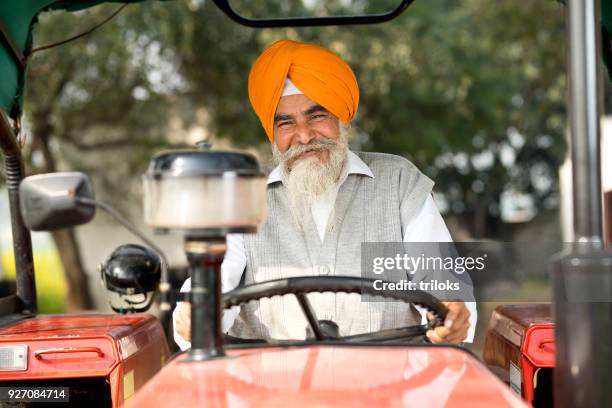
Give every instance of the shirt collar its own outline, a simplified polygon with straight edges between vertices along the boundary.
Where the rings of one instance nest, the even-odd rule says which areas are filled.
[[[347,155],[348,167],[347,175],[354,174],[359,174],[374,178],[374,176],[371,170],[361,159],[358,155],[353,152],[349,150]],[[271,172],[268,177],[267,182],[268,185],[277,182],[282,182],[281,170],[280,166],[276,166]]]

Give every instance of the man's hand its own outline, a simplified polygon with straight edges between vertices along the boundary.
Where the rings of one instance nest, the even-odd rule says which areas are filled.
[[[191,328],[190,330],[191,322],[191,307],[190,303],[184,302],[180,304],[176,321],[175,322],[177,332],[183,339],[187,341],[191,341]]]
[[[441,302],[449,309],[443,325],[428,331],[426,334],[430,341],[434,343],[460,343],[466,338],[470,323],[469,321],[470,313],[464,302],[460,301],[455,302]],[[433,319],[433,315],[429,311],[428,316],[429,321]]]

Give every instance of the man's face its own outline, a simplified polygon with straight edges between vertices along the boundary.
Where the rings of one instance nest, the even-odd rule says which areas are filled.
[[[305,95],[301,94],[285,96],[280,99],[275,115],[274,126],[274,138],[277,149],[281,153],[285,153],[290,148],[301,145],[308,145],[313,141],[334,142],[338,139],[340,132],[339,120],[324,108]],[[330,152],[326,149],[313,149],[301,153],[296,157],[289,159],[287,164],[290,169],[295,161],[308,157],[316,156],[322,161],[328,161]]]
[[[330,190],[339,181],[347,159],[348,144],[345,126],[341,128],[339,120],[324,108],[304,95],[290,95],[281,98],[275,114],[273,155],[284,176],[284,183],[287,189],[290,209],[295,222],[300,228],[304,228],[306,220],[310,219],[309,213],[312,205],[320,196]]]

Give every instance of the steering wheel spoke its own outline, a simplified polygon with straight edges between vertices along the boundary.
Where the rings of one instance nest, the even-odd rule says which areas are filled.
[[[297,293],[296,297],[307,320],[313,332],[316,339],[320,341],[325,339],[326,337],[323,333],[317,319],[316,320],[316,315],[305,293]]]

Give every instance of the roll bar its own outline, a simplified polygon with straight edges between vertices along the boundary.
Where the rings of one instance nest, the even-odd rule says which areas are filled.
[[[21,151],[14,132],[5,112],[0,109],[0,150],[4,158],[6,182],[9,196],[9,206],[10,210],[16,273],[16,293],[22,304],[22,310],[35,314],[37,310],[37,305],[31,236],[30,232],[26,227],[20,212],[19,185],[25,174]]]

